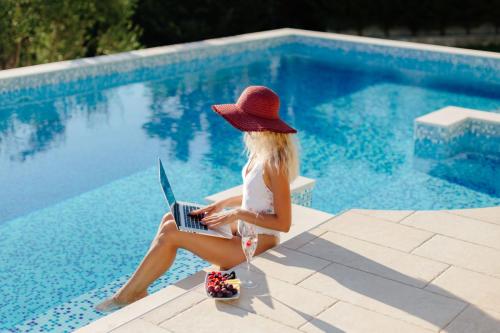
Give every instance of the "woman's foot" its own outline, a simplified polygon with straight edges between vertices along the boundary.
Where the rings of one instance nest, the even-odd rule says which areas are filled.
[[[94,307],[96,311],[101,312],[111,312],[119,309],[128,304],[123,304],[119,303],[115,297],[114,295],[113,297],[109,298],[98,304]]]
[[[147,296],[149,294],[145,291],[135,295],[131,297],[126,298],[119,294],[116,294],[100,303],[95,306],[95,309],[100,312],[111,312],[119,309],[123,307]]]

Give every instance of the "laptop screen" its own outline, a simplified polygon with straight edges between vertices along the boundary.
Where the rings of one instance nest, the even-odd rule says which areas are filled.
[[[176,201],[171,187],[162,164],[161,160],[159,158],[159,171],[160,183],[165,196],[168,202],[170,207],[172,207]]]

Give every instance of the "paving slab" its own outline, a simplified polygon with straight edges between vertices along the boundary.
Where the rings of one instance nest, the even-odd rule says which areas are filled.
[[[443,211],[418,211],[401,221],[402,224],[455,238],[466,241],[495,248],[500,249],[500,225],[484,222]]]
[[[176,316],[162,323],[161,326],[173,332],[185,332],[189,333],[196,332],[204,332],[231,333],[236,332],[240,333],[269,332],[281,332],[285,333],[292,332],[298,333],[300,331],[291,327],[249,312],[238,307],[207,299]]]
[[[500,312],[496,312],[491,310],[481,309],[474,306],[468,306],[465,310],[446,327],[442,332],[451,333],[500,333]]]
[[[412,252],[421,256],[446,263],[475,271],[484,273],[495,276],[500,278],[500,250],[498,250],[439,235],[435,236],[417,248]]]
[[[500,279],[489,276],[461,268],[452,266],[426,287],[427,290],[451,297],[464,300],[472,304],[476,304],[480,307],[494,310],[500,308]]]
[[[287,241],[297,236],[302,234],[307,231],[311,230],[334,217],[334,215],[324,212],[310,208],[298,205],[292,204],[292,224],[289,233],[281,233],[280,238],[282,243]]]
[[[440,273],[446,269],[449,265],[441,263],[401,251],[385,247],[336,233],[326,232],[297,250],[301,252],[364,271],[369,272],[384,277],[418,287],[423,287]]]
[[[476,212],[474,218],[463,216],[471,212],[411,212],[399,222],[393,213],[350,211],[333,218],[328,214],[300,208],[296,210],[301,215],[296,224],[298,235],[252,260],[252,275],[260,284],[255,290],[243,290],[240,300],[220,303],[206,298],[203,285],[206,269],[78,330],[79,333],[124,332],[237,332],[324,332],[500,332],[500,304],[499,249],[494,248],[495,232],[500,226],[491,221],[494,210],[488,209],[486,213]],[[241,278],[246,268],[244,263],[234,267]]]
[[[310,226],[310,228],[317,226],[317,225],[326,221],[334,217],[334,215],[325,212],[310,208],[298,205],[292,204],[292,225],[303,225]]]
[[[427,329],[436,330],[444,327],[466,306],[464,302],[440,295],[418,288],[383,278],[338,264],[331,264],[326,268],[314,274],[298,285],[322,293],[326,295],[397,319],[402,320]]]
[[[374,217],[393,222],[398,222],[400,221],[414,212],[413,210],[382,210],[360,209],[351,209],[350,212]]]
[[[388,333],[392,332],[397,333],[403,332],[408,333],[428,333],[433,331],[416,326],[400,320],[395,319],[379,313],[351,304],[343,302],[338,302],[310,322],[301,327],[301,330],[310,333],[323,332],[340,333],[344,332],[357,333],[371,332],[372,333]]]
[[[149,322],[141,319],[136,319],[138,320],[131,321],[111,331],[113,333],[146,333],[144,332],[151,333],[171,333],[171,331],[165,328],[160,327]]]
[[[298,286],[293,284],[282,281],[257,272],[251,272],[252,279],[257,282],[258,286],[253,289],[244,289],[241,294],[239,299],[226,303],[228,304],[239,307],[249,312],[263,316],[293,327],[297,328],[313,318],[333,304],[338,300]],[[236,270],[237,276],[241,277],[246,275],[245,269],[240,265]],[[201,295],[205,295],[204,285],[201,285],[197,290]]]
[[[408,252],[421,244],[432,236],[432,232],[425,231],[390,222],[377,218],[355,213],[349,211],[332,219],[321,226],[322,229],[339,233],[385,246],[401,250]]]
[[[304,232],[292,238],[287,241],[282,243],[282,247],[283,246],[290,249],[297,249],[303,246],[309,242],[327,231],[324,230],[319,227],[309,230]]]
[[[157,325],[190,308],[200,302],[207,298],[203,295],[198,293],[192,292],[188,292],[148,312],[140,318],[146,321],[150,322]]]
[[[459,215],[476,219],[500,225],[500,206],[498,207],[475,208],[469,209],[450,210],[447,212]]]
[[[289,283],[296,284],[303,280],[312,274],[330,264],[330,261],[322,259],[280,246],[268,251],[253,259],[251,267],[252,270],[260,272]]]

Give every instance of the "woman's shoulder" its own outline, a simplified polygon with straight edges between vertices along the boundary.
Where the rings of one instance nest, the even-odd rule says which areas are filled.
[[[287,174],[288,170],[286,166],[282,165],[275,165],[271,163],[269,162],[271,161],[262,161],[262,166],[265,177],[267,176],[270,181],[272,177],[273,178],[276,178],[283,177],[287,178]]]

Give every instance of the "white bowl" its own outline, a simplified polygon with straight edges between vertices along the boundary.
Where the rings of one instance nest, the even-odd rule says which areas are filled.
[[[221,301],[228,301],[232,300],[237,299],[240,297],[241,289],[241,287],[238,288],[238,293],[230,297],[214,297],[209,294],[207,290],[208,276],[212,271],[206,273],[204,285],[205,291],[208,298]],[[227,270],[229,271],[216,271],[214,272],[219,272],[222,274],[228,273],[228,274],[232,272],[232,270]],[[235,273],[235,275],[235,280],[237,277]]]

